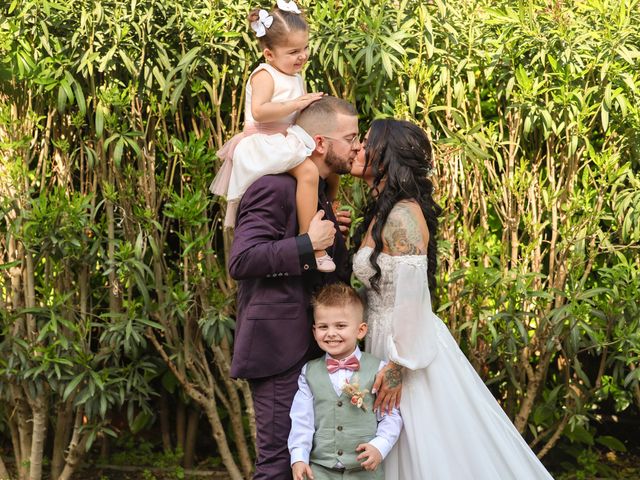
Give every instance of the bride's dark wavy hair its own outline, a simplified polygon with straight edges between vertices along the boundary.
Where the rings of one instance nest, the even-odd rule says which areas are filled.
[[[438,218],[443,210],[433,199],[433,184],[428,177],[433,167],[431,143],[423,129],[407,121],[391,119],[380,119],[372,122],[369,132],[365,150],[365,169],[371,166],[374,173],[372,191],[373,195],[365,209],[364,220],[356,237],[362,240],[368,226],[375,219],[372,234],[375,246],[369,261],[376,273],[369,279],[373,289],[379,292],[379,284],[381,273],[377,260],[383,248],[382,231],[392,209],[400,200],[415,200],[420,206],[426,221],[429,232],[427,256],[429,285],[433,292],[435,288],[435,275],[437,264],[437,240]],[[379,189],[380,183],[385,180],[384,188]]]

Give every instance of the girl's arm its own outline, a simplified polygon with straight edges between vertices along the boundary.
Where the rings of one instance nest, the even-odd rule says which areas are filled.
[[[272,76],[266,70],[261,70],[253,75],[251,79],[252,92],[251,107],[252,115],[255,121],[260,122],[271,122],[278,121],[297,111],[301,110],[315,101],[321,98],[324,94],[320,92],[307,94],[301,96],[295,99],[281,102],[271,102],[274,89],[274,82]]]

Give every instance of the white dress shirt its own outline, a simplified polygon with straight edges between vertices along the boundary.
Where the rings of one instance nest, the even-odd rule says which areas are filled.
[[[313,396],[306,379],[306,372],[307,364],[302,369],[298,382],[298,390],[294,398],[290,413],[292,424],[288,440],[288,446],[291,458],[291,465],[300,461],[308,464],[315,431],[314,422]],[[378,449],[384,459],[390,451],[397,440],[402,429],[403,423],[399,410],[394,408],[391,414],[382,416],[377,412],[378,425],[376,435],[369,443]],[[340,369],[329,376],[337,397],[341,396],[343,386],[346,380],[350,380],[354,372],[346,369]],[[353,354],[360,360],[362,353],[357,345]],[[378,371],[384,367],[387,362],[381,360]],[[325,359],[331,356],[325,353]]]

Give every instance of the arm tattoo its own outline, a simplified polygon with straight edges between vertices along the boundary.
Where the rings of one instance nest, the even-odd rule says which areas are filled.
[[[402,369],[400,366],[394,365],[385,371],[384,378],[388,388],[395,388],[402,384],[402,374],[401,376]]]
[[[426,254],[426,246],[418,220],[415,215],[410,206],[405,203],[398,203],[392,209],[388,217],[383,230],[383,239],[387,245],[391,253],[397,255],[413,255]]]

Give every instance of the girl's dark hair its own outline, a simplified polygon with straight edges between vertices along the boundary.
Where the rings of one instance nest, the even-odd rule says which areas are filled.
[[[270,27],[266,29],[266,34],[258,39],[259,44],[262,49],[268,48],[272,49],[276,46],[282,44],[287,35],[295,31],[308,31],[309,27],[303,13],[299,14],[292,12],[280,10],[276,4],[269,13],[274,19]],[[249,24],[258,20],[260,8],[255,8],[249,13],[248,18]]]
[[[392,208],[402,200],[413,200],[418,203],[426,220],[429,236],[427,255],[429,285],[433,292],[435,288],[435,275],[437,264],[437,238],[438,218],[443,210],[433,199],[433,184],[428,177],[433,167],[431,143],[423,129],[407,121],[390,119],[373,120],[368,136],[365,153],[365,169],[371,166],[375,176],[372,189],[377,195],[370,201],[365,210],[364,221],[358,233],[361,240],[367,228],[375,219],[372,234],[375,246],[369,261],[376,273],[369,279],[373,289],[379,292],[379,284],[381,273],[377,260],[383,248],[382,232]],[[377,189],[384,178],[384,189]]]

